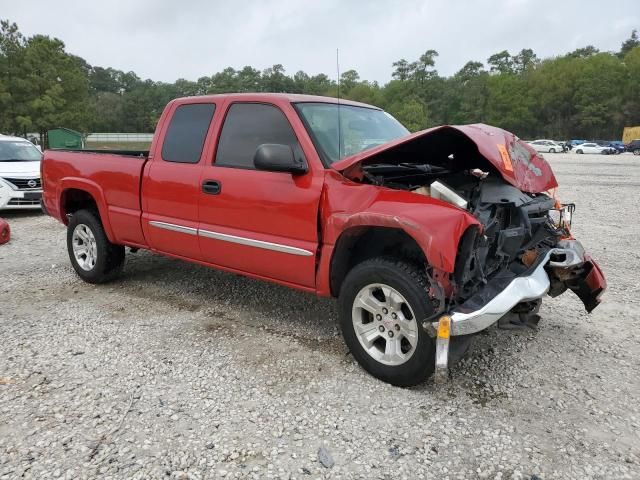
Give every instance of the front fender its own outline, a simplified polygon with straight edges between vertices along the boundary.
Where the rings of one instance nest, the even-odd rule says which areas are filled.
[[[339,237],[347,230],[358,227],[384,227],[401,229],[414,239],[424,253],[427,260],[432,267],[449,273],[453,273],[459,241],[468,227],[481,224],[470,214],[464,210],[436,199],[410,192],[351,182],[338,174],[328,173],[322,205],[323,243],[335,245]]]

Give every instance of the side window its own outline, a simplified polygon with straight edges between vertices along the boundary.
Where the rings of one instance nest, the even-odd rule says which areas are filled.
[[[221,132],[214,165],[250,169],[254,168],[253,160],[255,152],[260,145],[268,143],[290,145],[293,149],[296,156],[302,155],[302,152],[290,123],[280,109],[272,105],[252,103],[234,103],[229,109]]]
[[[162,149],[162,157],[164,161],[183,163],[196,163],[200,160],[207,132],[215,110],[215,104],[185,104],[180,106],[175,110],[171,119],[170,124],[166,132]]]

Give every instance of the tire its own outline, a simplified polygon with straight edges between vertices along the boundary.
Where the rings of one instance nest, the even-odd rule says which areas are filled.
[[[640,155],[640,149],[634,149],[633,152],[634,155]]]
[[[549,153],[556,153],[556,150],[553,148],[552,147],[549,151]]]
[[[580,149],[575,151],[577,152],[575,153],[579,154],[583,154],[583,151]]]
[[[434,308],[428,295],[428,282],[425,274],[417,266],[395,258],[381,257],[364,261],[353,268],[346,277],[341,288],[338,302],[340,323],[344,339],[353,356],[364,369],[376,378],[396,386],[405,387],[413,386],[423,382],[433,373],[435,366],[435,341],[421,326],[422,320],[433,315]],[[365,309],[359,301],[362,297],[371,300]],[[393,345],[399,353],[393,355],[388,353]],[[357,333],[357,328],[360,332],[367,331],[367,340],[364,333]],[[371,346],[365,348],[367,341]]]
[[[89,210],[79,210],[73,214],[69,222],[67,232],[67,249],[72,266],[80,278],[86,282],[96,284],[108,282],[117,276],[122,270],[125,259],[125,250],[123,246],[112,244],[107,238],[97,212]]]

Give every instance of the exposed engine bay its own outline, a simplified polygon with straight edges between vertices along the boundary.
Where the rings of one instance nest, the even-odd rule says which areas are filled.
[[[453,287],[446,298],[447,310],[458,305],[469,309],[478,308],[489,300],[514,278],[535,267],[548,251],[570,236],[569,228],[574,205],[561,205],[548,193],[526,193],[511,185],[489,166],[480,164],[484,168],[453,169],[438,165],[409,163],[394,164],[371,164],[363,167],[363,181],[380,186],[411,191],[416,194],[428,196],[450,203],[471,213],[482,225],[484,229],[470,227],[460,241],[454,275],[451,282]],[[561,294],[571,286],[572,276],[578,277],[584,272],[576,271],[571,273],[566,269],[549,267],[548,271],[552,286],[549,293],[553,296]],[[538,301],[518,306],[523,313],[532,312],[540,305]],[[448,159],[455,166],[455,160],[451,154]],[[563,260],[555,257],[556,263]]]

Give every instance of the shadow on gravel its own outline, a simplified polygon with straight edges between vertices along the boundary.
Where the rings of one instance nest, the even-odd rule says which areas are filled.
[[[125,290],[127,295],[143,300],[160,303],[178,310],[202,314],[198,326],[206,331],[233,335],[231,324],[262,330],[272,335],[285,336],[316,350],[339,352],[342,344],[341,337],[337,337],[337,317],[333,300],[294,290],[277,285],[145,252],[127,255],[127,265],[122,276],[109,286]]]
[[[43,217],[45,216],[40,209],[36,210],[0,210],[0,217],[1,217],[7,220],[16,219],[29,218],[33,218],[41,216]]]

